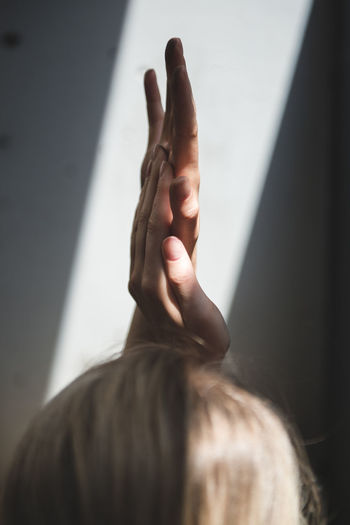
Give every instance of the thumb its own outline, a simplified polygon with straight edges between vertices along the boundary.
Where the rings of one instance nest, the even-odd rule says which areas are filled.
[[[197,337],[203,340],[215,353],[217,357],[222,357],[227,351],[229,344],[229,336],[226,324],[219,310],[203,291],[199,284],[195,274],[191,260],[182,242],[177,237],[171,236],[163,240],[162,248],[165,270],[167,276],[178,303],[185,327]]]
[[[182,305],[185,306],[187,302],[191,302],[194,298],[194,295],[198,294],[198,289],[199,285],[196,276],[194,272],[193,267],[183,243],[176,236],[171,236],[164,239],[162,247],[163,257],[167,276],[173,288],[177,298]]]

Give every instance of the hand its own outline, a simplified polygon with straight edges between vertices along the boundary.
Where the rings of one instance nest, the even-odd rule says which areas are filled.
[[[181,239],[184,244],[194,267],[196,259],[196,246],[199,230],[199,214],[198,199],[199,181],[197,128],[196,115],[192,92],[186,69],[181,40],[172,38],[167,45],[165,55],[167,74],[167,97],[165,114],[163,109],[157,82],[154,70],[147,71],[144,78],[144,82],[149,126],[148,143],[141,170],[141,187],[143,187],[151,157],[157,144],[161,144],[166,150],[169,158],[174,164],[176,178],[172,181],[170,189],[170,196],[172,211],[171,233]],[[148,324],[139,308],[136,308],[125,345],[128,347],[140,341],[151,340],[153,336]]]
[[[199,183],[198,152],[198,132],[195,107],[180,39],[173,38],[168,42],[165,53],[167,76],[167,87],[166,110],[164,114],[154,69],[147,71],[144,80],[149,126],[149,133],[147,150],[142,164],[141,175],[141,185],[143,185],[146,174],[146,170],[154,148],[157,143],[161,144],[169,153],[169,161],[174,165],[175,177],[170,190],[173,212],[173,219],[170,231],[181,240],[195,265],[195,248],[199,232],[199,212],[198,199]],[[182,198],[185,193],[187,198]]]
[[[164,342],[177,331],[178,334],[185,333],[201,344],[207,350],[206,359],[216,359],[224,357],[229,345],[229,334],[224,320],[218,309],[204,293],[197,280],[191,260],[183,244],[177,237],[169,235],[173,217],[170,202],[169,192],[173,179],[173,168],[167,160],[167,155],[162,146],[157,146],[148,164],[144,182],[135,216],[131,241],[131,262],[129,290],[136,301],[140,310],[147,320],[156,340]]]
[[[176,327],[189,332],[216,350],[220,355],[227,350],[229,342],[227,327],[219,311],[201,290],[194,273],[195,259],[195,249],[199,228],[198,192],[199,188],[198,147],[196,113],[180,39],[171,39],[166,48],[167,84],[167,98],[165,115],[162,106],[155,73],[152,69],[145,74],[145,88],[149,125],[149,136],[147,150],[142,164],[141,175],[142,190],[138,208],[135,215],[131,246],[131,266],[129,288],[138,305],[127,338],[126,349],[141,341],[164,340],[167,330]],[[175,178],[168,175],[158,187],[160,162],[168,158],[173,163]],[[161,246],[163,250],[164,262],[160,259]],[[175,237],[169,239],[161,242],[171,234]],[[164,193],[165,181],[169,189]],[[159,209],[162,217],[163,222],[159,221]],[[148,196],[145,201],[146,183]],[[160,194],[165,198],[160,201]]]

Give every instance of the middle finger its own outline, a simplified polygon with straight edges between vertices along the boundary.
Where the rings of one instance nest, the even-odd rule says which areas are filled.
[[[182,43],[179,38],[172,38],[168,43],[166,47],[165,56],[167,76],[166,110],[165,112],[161,142],[168,145],[171,140],[173,123],[173,99],[171,85],[173,73],[178,66],[185,66],[185,59],[184,59]]]

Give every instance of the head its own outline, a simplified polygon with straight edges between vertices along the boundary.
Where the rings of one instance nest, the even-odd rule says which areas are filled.
[[[304,478],[296,450],[282,421],[267,403],[240,388],[209,367],[201,365],[194,357],[190,359],[181,349],[157,346],[135,348],[117,359],[91,369],[82,375],[44,407],[32,423],[17,450],[6,481],[2,505],[3,525],[96,525],[224,525],[299,525],[305,522],[302,514]]]

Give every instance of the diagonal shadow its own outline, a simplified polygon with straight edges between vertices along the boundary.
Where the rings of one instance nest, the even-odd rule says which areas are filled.
[[[329,220],[329,179],[331,156],[331,124],[332,114],[330,73],[332,54],[330,16],[330,2],[318,1],[313,5],[266,179],[229,315],[229,326],[232,338],[232,354],[246,383],[256,391],[272,399],[296,422],[305,440],[321,439],[320,443],[309,447],[310,456],[319,475],[323,477],[326,422],[325,412],[328,322]]]
[[[335,55],[333,72],[334,84],[334,101],[333,172],[331,176],[332,203],[331,216],[331,256],[330,278],[331,286],[329,355],[330,353],[328,410],[330,427],[332,431],[328,446],[329,494],[329,506],[334,517],[332,524],[341,525],[349,521],[350,503],[348,492],[350,481],[350,453],[349,449],[350,433],[350,415],[349,411],[350,389],[349,375],[350,371],[350,333],[349,329],[350,289],[349,269],[350,265],[350,246],[349,242],[350,230],[350,158],[349,154],[350,114],[349,90],[350,84],[350,35],[349,31],[350,15],[350,4],[345,0],[334,3],[334,27]]]
[[[0,61],[2,65],[0,133],[0,157],[1,169],[0,192],[0,243],[1,247],[0,274],[0,306],[1,318],[0,341],[1,354],[0,379],[0,427],[0,476],[17,439],[30,417],[42,403],[53,357],[57,334],[94,161],[99,132],[128,0],[105,0],[101,2],[23,2],[15,0],[2,3],[0,9]]]

